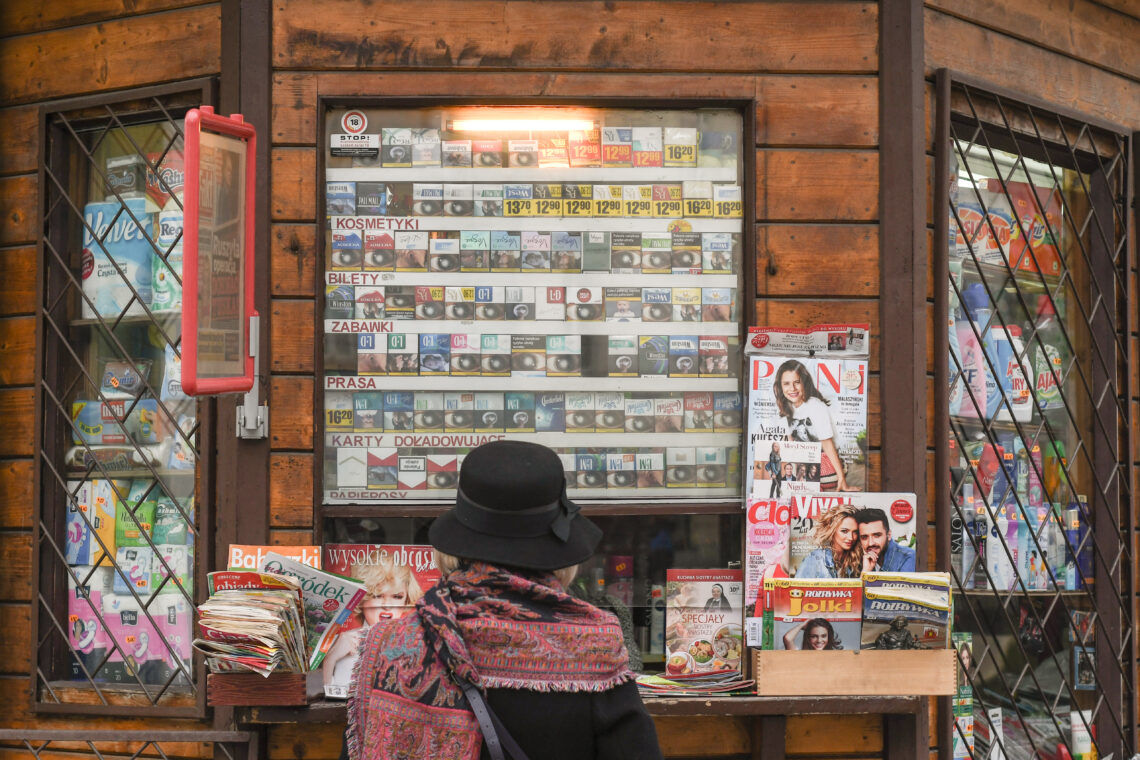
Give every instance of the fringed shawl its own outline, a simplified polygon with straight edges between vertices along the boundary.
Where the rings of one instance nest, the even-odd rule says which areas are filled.
[[[410,760],[421,757],[436,760],[478,760],[482,739],[479,727],[451,673],[484,689],[493,688],[572,692],[609,690],[632,678],[619,624],[615,616],[567,594],[551,573],[524,575],[481,563],[472,563],[439,582],[417,603],[415,612],[388,625],[373,625],[362,645],[348,704],[348,749],[351,760]]]

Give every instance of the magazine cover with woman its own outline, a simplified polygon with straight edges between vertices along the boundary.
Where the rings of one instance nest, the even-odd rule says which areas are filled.
[[[773,578],[765,580],[766,605],[763,648],[779,650],[848,650],[859,650],[862,609],[862,585],[859,579],[838,580]]]
[[[801,472],[805,478],[818,473],[814,480],[823,493],[866,490],[868,345],[868,325],[819,325],[804,329],[751,327],[745,353],[749,356],[749,431],[750,462],[753,488],[759,488],[755,481],[766,481],[766,497],[780,499],[787,487],[796,492]],[[763,457],[757,449],[760,441],[811,443],[819,445],[818,459],[808,462],[788,456],[787,447],[763,446]],[[786,462],[794,465],[789,474]]]
[[[434,565],[432,547],[423,545],[340,544],[334,543],[323,546],[323,565],[327,571],[352,578],[364,584],[366,593],[355,614],[345,623],[321,665],[326,697],[347,698],[347,691],[360,643],[369,628],[402,617],[411,611],[415,604],[440,577],[439,569]]]

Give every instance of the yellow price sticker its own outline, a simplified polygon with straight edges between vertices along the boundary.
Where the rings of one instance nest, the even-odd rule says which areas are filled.
[[[653,216],[663,218],[675,218],[682,216],[682,202],[679,200],[655,200],[653,203]]]
[[[684,217],[713,217],[713,203],[711,199],[684,199]]]
[[[534,203],[533,199],[510,199],[504,201],[504,215],[510,217],[527,217],[534,216]]]
[[[603,217],[618,217],[622,216],[622,201],[613,199],[594,200],[595,215]]]
[[[537,216],[563,216],[563,201],[556,199],[537,199],[532,202]]]
[[[353,419],[353,414],[352,410],[344,409],[331,409],[326,411],[327,423],[330,427],[351,426]]]
[[[593,216],[594,211],[592,199],[565,199],[563,202],[563,212],[565,216],[571,216],[588,217]]]
[[[630,217],[647,217],[652,215],[652,208],[651,201],[647,200],[628,200],[624,202],[624,215]]]
[[[696,146],[691,144],[683,145],[665,145],[666,161],[678,164],[695,164],[696,160]]]
[[[716,218],[741,218],[743,206],[742,201],[736,200],[731,201],[716,201],[715,206],[715,214]]]

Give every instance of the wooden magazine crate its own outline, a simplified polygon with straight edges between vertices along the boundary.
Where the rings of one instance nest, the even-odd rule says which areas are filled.
[[[323,679],[320,671],[305,673],[272,673],[267,678],[254,673],[233,673],[207,674],[207,703],[212,706],[302,706],[323,697]]]
[[[956,690],[956,654],[954,649],[920,650],[805,651],[762,650],[753,649],[751,656],[752,677],[756,680],[757,695],[764,696],[931,696],[953,695]]]

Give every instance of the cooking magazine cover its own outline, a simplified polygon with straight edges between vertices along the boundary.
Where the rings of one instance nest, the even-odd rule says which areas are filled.
[[[323,565],[330,572],[351,578],[363,584],[365,591],[363,600],[341,627],[337,639],[332,644],[322,665],[325,696],[332,698],[347,698],[347,690],[363,636],[372,625],[383,624],[407,615],[427,590],[439,580],[440,572],[434,564],[432,546],[422,545],[353,544],[332,543],[323,546]]]
[[[768,578],[765,582],[764,649],[785,650],[840,650],[857,651],[860,647],[860,635],[863,591],[861,579],[812,579]]]
[[[868,349],[869,325],[818,325],[806,329],[750,328],[746,350],[749,361],[749,389],[748,404],[750,467],[763,467],[760,474],[751,471],[750,484],[765,477],[783,482],[786,471],[782,452],[774,453],[768,448],[762,460],[755,452],[759,441],[818,443],[821,449],[817,460],[805,462],[796,460],[788,486],[797,483],[803,463],[805,477],[812,465],[818,465],[819,491],[861,491],[866,489]]]
[[[743,570],[691,570],[669,569],[666,573],[666,630],[665,639],[666,677],[724,670],[739,670],[744,645],[742,624],[743,586]]]

